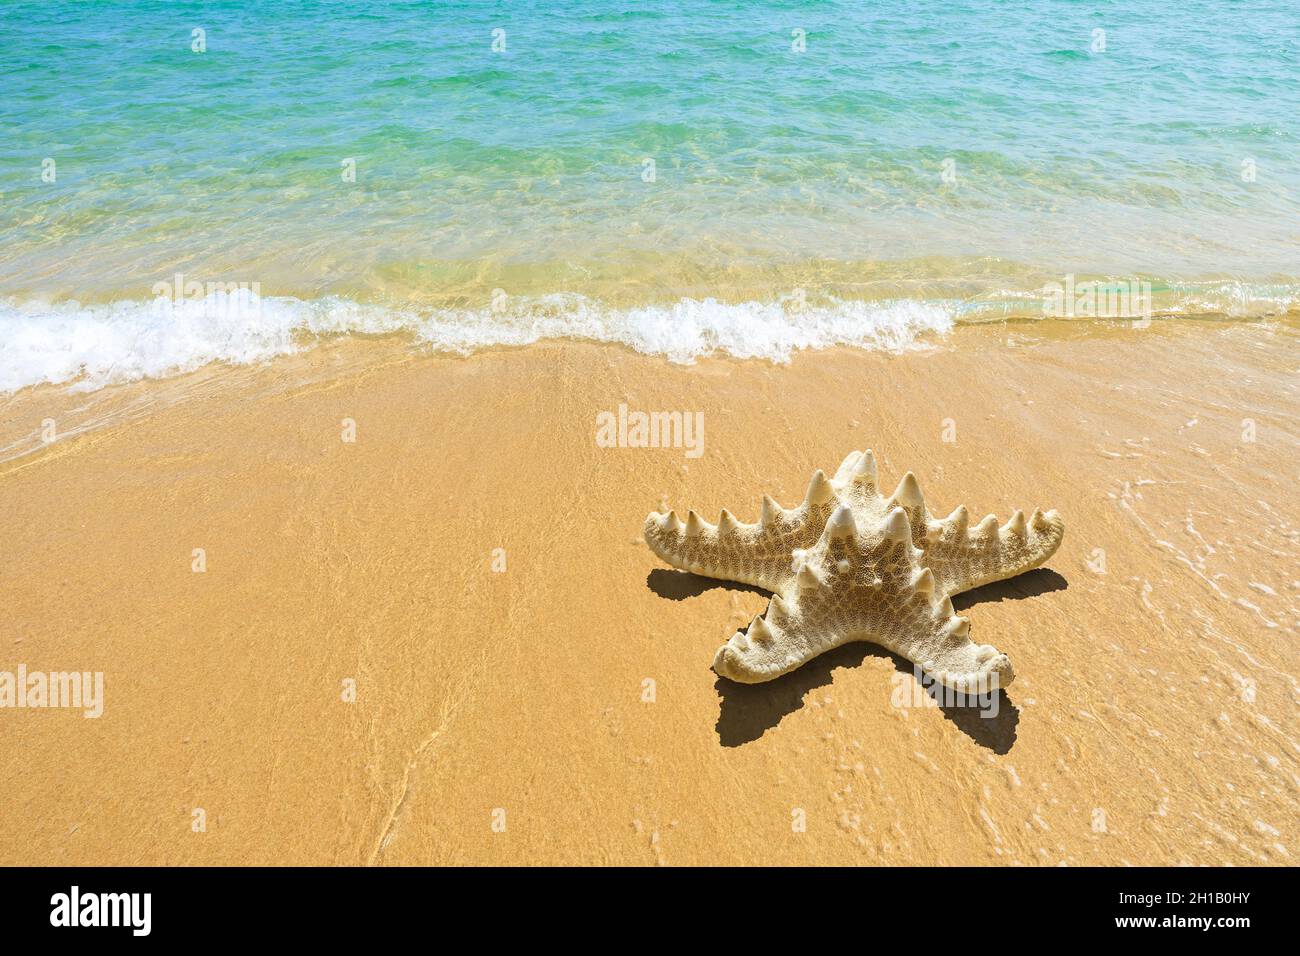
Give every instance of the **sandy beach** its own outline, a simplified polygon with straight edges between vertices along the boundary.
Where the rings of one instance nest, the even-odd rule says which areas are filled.
[[[2,711],[0,861],[6,864],[1292,864],[1300,848],[1297,644],[1300,615],[1298,327],[1185,321],[1081,330],[1065,322],[958,329],[940,348],[894,355],[846,350],[799,353],[789,365],[708,358],[688,367],[614,346],[558,342],[460,357],[427,355],[403,339],[340,340],[257,367],[221,368],[79,394],[50,386],[23,390],[0,404],[0,588],[7,618],[0,669],[104,672],[103,716],[62,709]],[[767,605],[764,592],[678,573],[657,560],[640,537],[645,513],[667,507],[756,520],[761,494],[795,505],[813,470],[872,447],[887,488],[912,469],[936,512],[964,504],[976,515],[1055,507],[1066,521],[1065,543],[1045,568],[959,599],[975,637],[1011,655],[1017,675],[993,718],[917,698],[911,666],[866,643],[844,647],[771,684],[738,686],[709,671],[715,648]],[[704,413],[703,450],[597,447],[596,416],[619,408]]]

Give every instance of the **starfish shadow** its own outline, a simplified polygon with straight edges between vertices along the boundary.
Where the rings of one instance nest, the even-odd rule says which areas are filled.
[[[1068,580],[1057,572],[1047,568],[1038,568],[1013,578],[993,583],[952,597],[954,608],[958,613],[979,603],[1019,600],[1068,588]],[[706,591],[717,588],[763,594],[770,594],[765,590],[753,585],[706,577],[683,571],[658,568],[649,572],[646,585],[660,597],[676,601],[698,596]]]
[[[1012,578],[992,583],[952,597],[953,607],[958,613],[976,604],[1009,600],[1019,600],[1068,588],[1068,580],[1049,568],[1038,568]]]
[[[793,672],[764,684],[746,685],[718,677],[714,685],[720,699],[720,713],[716,729],[723,747],[738,747],[757,739],[787,716],[802,707],[809,691],[833,683],[833,670],[842,667],[856,667],[869,657],[888,659],[900,674],[914,675],[915,666],[905,659],[873,644],[857,642],[842,646],[815,658]],[[907,694],[906,705],[932,706],[918,700],[915,688],[920,688],[948,719],[977,744],[999,754],[1008,753],[1015,743],[1019,712],[1004,689],[999,689],[995,705],[991,702],[988,708],[972,704],[957,704],[945,700],[943,687],[913,683]]]
[[[771,595],[768,591],[753,585],[706,577],[683,571],[658,568],[648,573],[647,586],[659,596],[670,600],[679,601],[698,596],[708,590],[719,588],[734,591],[744,591],[766,595]]]

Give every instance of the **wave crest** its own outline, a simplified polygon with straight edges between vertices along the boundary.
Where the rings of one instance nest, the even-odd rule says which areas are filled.
[[[683,364],[711,354],[785,362],[798,350],[844,346],[890,350],[912,348],[921,336],[952,329],[956,304],[912,301],[831,301],[815,305],[792,299],[769,302],[722,303],[713,299],[683,299],[673,304],[614,309],[575,293],[509,300],[494,308],[420,312],[333,298],[306,301],[289,297],[259,296],[248,288],[180,300],[124,301],[95,305],[12,301],[0,304],[0,392],[7,393],[30,385],[71,383],[78,389],[91,390],[112,384],[184,373],[214,362],[248,364],[295,352],[326,336],[409,333],[435,350],[465,354],[491,346],[521,346],[548,339],[574,339],[619,344]]]

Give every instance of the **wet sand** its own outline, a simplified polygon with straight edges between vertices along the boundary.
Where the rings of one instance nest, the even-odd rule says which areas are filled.
[[[1291,864],[1300,852],[1300,748],[1298,742],[1300,335],[1294,325],[1175,323],[1097,331],[1045,325],[958,329],[938,350],[893,356],[849,351],[802,353],[788,366],[711,359],[687,368],[613,347],[558,342],[461,358],[420,354],[394,340],[342,341],[256,368],[218,369],[80,395],[45,387],[0,402],[0,596],[6,609],[0,669],[104,671],[104,713],[0,708],[0,862],[7,864]],[[669,570],[640,540],[644,514],[668,506],[755,521],[763,492],[793,506],[814,471],[870,446],[886,487],[913,469],[934,512],[1056,508],[1066,521],[1065,543],[1044,569],[960,598],[974,637],[1010,655],[1017,675],[993,717],[917,699],[911,666],[865,643],[847,646],[771,684],[739,687],[708,670],[717,645],[766,606],[766,594]],[[704,451],[597,447],[595,417],[624,403],[632,410],[704,412]]]

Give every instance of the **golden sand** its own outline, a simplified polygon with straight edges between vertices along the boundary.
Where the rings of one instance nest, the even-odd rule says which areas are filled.
[[[711,359],[687,368],[611,347],[557,343],[459,358],[423,355],[391,340],[335,343],[257,369],[218,369],[86,395],[31,389],[0,404],[2,669],[104,671],[104,716],[91,720],[72,710],[0,709],[0,864],[1061,864],[1294,863],[1300,851],[1297,649],[1300,593],[1296,328],[1181,322],[1087,334],[1030,326],[959,330],[939,350],[895,356],[846,351],[800,354],[789,367]],[[974,638],[1010,654],[1017,674],[995,717],[915,702],[911,667],[864,643],[842,648],[769,685],[734,686],[708,670],[717,645],[766,606],[766,594],[668,570],[640,540],[644,515],[665,505],[754,521],[763,492],[794,505],[813,471],[871,446],[886,486],[914,469],[935,512],[1058,508],[1068,531],[1049,567],[961,598]],[[704,412],[705,451],[597,447],[596,416],[618,408]]]

